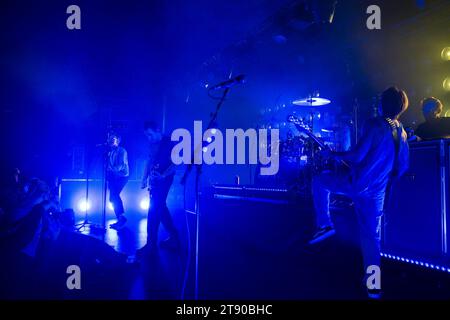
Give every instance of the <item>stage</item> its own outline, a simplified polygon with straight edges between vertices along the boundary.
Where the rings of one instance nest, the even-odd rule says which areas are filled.
[[[229,1],[77,0],[70,4],[59,1],[2,0],[0,15],[0,150],[0,300],[95,300],[176,302],[180,316],[211,316],[221,308],[206,309],[213,301],[238,301],[235,308],[224,309],[229,316],[235,312],[255,313],[255,304],[266,315],[278,313],[275,302],[287,301],[450,300],[450,19],[449,0],[267,0]]]

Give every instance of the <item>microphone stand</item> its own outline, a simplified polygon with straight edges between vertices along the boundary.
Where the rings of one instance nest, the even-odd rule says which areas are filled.
[[[90,147],[86,146],[86,157],[85,161],[86,171],[86,175],[85,196],[85,204],[84,202],[85,216],[84,221],[74,226],[76,231],[80,232],[80,230],[85,228],[85,227],[89,225],[93,225],[93,223],[88,221],[88,216],[89,186],[89,176],[90,165],[89,152],[89,148]]]
[[[88,210],[90,182],[89,165],[90,161],[87,159],[86,172],[86,178],[85,201],[85,220],[81,223],[74,226],[78,232],[82,229],[89,225],[91,229],[89,230],[92,232],[102,232],[102,240],[105,241],[106,223],[106,209],[107,187],[107,169],[108,151],[108,147],[107,143],[96,145],[96,147],[101,147],[102,157],[102,214],[102,222],[100,225],[88,221]]]
[[[103,150],[102,159],[102,166],[103,164],[102,173],[102,224],[100,230],[101,228],[102,233],[103,241],[105,241],[106,225],[106,214],[107,184],[107,177],[108,155],[108,147],[107,147]]]
[[[105,235],[107,230],[106,225],[106,216],[107,200],[108,182],[108,178],[107,174],[108,170],[108,166],[110,147],[108,143],[112,129],[110,123],[107,128],[106,139],[106,143],[102,144],[102,181],[101,179],[102,185],[102,220],[101,225],[97,226],[98,231],[102,233],[102,238],[105,242]]]
[[[199,280],[199,250],[200,228],[200,216],[201,218],[200,198],[201,194],[200,189],[200,181],[202,170],[202,164],[195,165],[196,170],[195,181],[195,192],[194,213],[196,217],[196,239],[195,268],[195,300],[198,300]],[[215,123],[219,112],[230,90],[230,87],[227,87],[224,91],[217,105],[215,110],[212,114],[206,130],[212,129],[213,124]],[[182,182],[185,183],[194,163],[195,155],[199,152],[203,152],[203,141],[194,151],[191,163],[188,167],[182,179]]]

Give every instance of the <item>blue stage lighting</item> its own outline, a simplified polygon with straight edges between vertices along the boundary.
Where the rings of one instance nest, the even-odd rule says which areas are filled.
[[[139,204],[140,208],[143,210],[148,210],[150,206],[149,200],[147,197],[146,199],[142,199]]]
[[[81,212],[85,212],[89,210],[90,210],[91,206],[91,204],[88,200],[87,202],[86,199],[83,199],[78,202],[78,207]]]
[[[381,256],[384,257],[391,259],[408,263],[415,265],[424,267],[435,270],[446,272],[446,271],[450,273],[450,268],[433,264],[431,263],[424,262],[417,260],[412,259],[394,255],[383,253],[381,253]]]

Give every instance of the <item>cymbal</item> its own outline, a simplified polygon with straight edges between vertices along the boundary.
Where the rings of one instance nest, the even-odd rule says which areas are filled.
[[[325,128],[321,129],[322,132],[327,133],[334,133],[339,129],[335,127],[332,128]]]
[[[327,105],[331,103],[331,100],[326,99],[322,98],[315,97],[313,98],[309,98],[293,101],[293,104],[297,106],[310,107],[314,107]]]

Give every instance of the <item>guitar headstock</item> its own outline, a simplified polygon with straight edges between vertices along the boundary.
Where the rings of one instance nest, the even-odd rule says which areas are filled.
[[[303,124],[302,122],[297,116],[293,115],[289,115],[287,118],[287,121],[294,124]]]
[[[297,117],[297,116],[293,115],[289,115],[286,120],[290,123],[293,123],[297,129],[299,131],[305,134],[315,142],[321,149],[325,149],[329,148],[321,139],[314,135],[310,126],[304,123],[304,120]]]
[[[301,128],[306,130],[310,130],[310,127],[306,124],[305,124],[303,119],[301,119],[298,117],[294,115],[290,115],[287,117],[287,121],[290,123],[293,123],[297,128]]]

